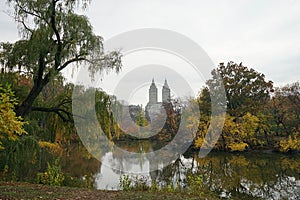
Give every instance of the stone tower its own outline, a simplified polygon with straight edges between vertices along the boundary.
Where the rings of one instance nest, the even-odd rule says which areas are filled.
[[[165,82],[162,89],[162,102],[169,102],[170,100],[170,89],[167,83],[167,81],[165,78]]]
[[[152,80],[152,83],[149,90],[149,104],[156,104],[158,100],[157,89],[156,84],[155,86],[154,77]]]

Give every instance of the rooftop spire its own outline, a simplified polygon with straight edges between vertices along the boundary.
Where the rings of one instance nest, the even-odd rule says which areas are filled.
[[[169,88],[167,81],[167,79],[165,77],[164,87]]]
[[[151,86],[155,86],[156,87],[155,83],[154,78],[152,78],[152,82]]]

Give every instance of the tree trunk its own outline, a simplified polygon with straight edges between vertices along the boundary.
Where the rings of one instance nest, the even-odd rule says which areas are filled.
[[[41,83],[34,82],[34,86],[32,88],[30,92],[25,99],[16,109],[16,111],[15,111],[17,116],[21,116],[23,118],[27,116],[31,110],[33,104],[35,100],[41,92],[46,84],[49,82],[47,79],[42,79],[44,80],[39,82]]]

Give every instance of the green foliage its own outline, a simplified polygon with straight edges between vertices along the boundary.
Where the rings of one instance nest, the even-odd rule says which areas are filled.
[[[203,176],[200,174],[195,174],[191,173],[187,175],[187,185],[189,189],[189,192],[194,195],[201,196],[203,195]]]
[[[127,191],[144,191],[152,189],[152,190],[155,188],[151,188],[147,183],[147,177],[143,176],[136,176],[122,175],[119,180],[119,185],[122,190]]]
[[[63,182],[65,177],[64,178],[64,173],[63,173],[59,164],[59,159],[56,159],[52,165],[48,163],[47,170],[46,172],[48,176],[48,180],[47,184],[51,185],[55,185],[59,186],[62,185]]]
[[[289,135],[293,136],[300,128],[300,123],[299,125],[300,117],[300,107],[299,109],[300,101],[300,82],[295,82],[297,83],[288,84],[280,88],[276,88],[274,97],[273,98],[271,104],[271,109],[273,112],[273,119],[275,123],[275,127],[273,128],[276,133],[276,135],[283,136],[289,136]]]
[[[130,175],[123,175],[120,177],[119,184],[120,188],[125,191],[130,191],[132,188],[132,179],[128,176]]]
[[[87,188],[93,188],[94,186],[94,181],[93,174],[91,173],[88,175],[84,175],[83,179],[84,181],[84,187]]]
[[[157,181],[153,180],[151,182],[150,191],[159,191],[159,185],[155,182]]]
[[[132,176],[130,176],[125,174],[120,177],[119,182],[120,189],[124,190],[125,191],[171,191],[171,187],[172,186],[168,185],[164,187],[159,187],[157,183],[153,180],[151,181],[151,185],[148,184],[148,178],[145,176],[140,175]]]
[[[14,108],[17,103],[17,99],[16,99],[14,94],[10,87],[4,88],[1,84],[0,87],[0,139],[7,138],[10,140],[16,140],[20,135],[25,134],[26,134],[26,132],[23,127],[25,123],[26,122],[23,122],[21,117],[17,117],[15,111],[14,113]],[[1,141],[0,142],[0,149],[3,148]]]
[[[8,181],[9,179],[8,180],[9,172],[9,166],[8,165],[4,165],[4,167],[2,171],[2,180],[4,181]]]
[[[42,55],[46,63],[50,64],[45,66],[56,70],[65,67],[64,65],[67,61],[80,62],[87,61],[92,64],[91,70],[94,72],[98,70],[117,66],[118,61],[116,52],[113,52],[109,55],[104,55],[103,51],[102,38],[94,34],[92,27],[86,16],[74,13],[80,3],[88,7],[89,0],[47,1],[8,0],[10,6],[14,9],[14,13],[17,23],[20,23],[19,29],[24,39],[12,44],[4,43],[2,47],[4,51],[2,56],[3,62],[8,68],[12,68],[20,66],[24,67],[29,71],[33,71],[37,73],[38,65]],[[113,60],[116,65],[111,65]],[[28,22],[29,18],[32,23]]]
[[[147,183],[148,179],[147,181],[147,177],[143,176],[134,176],[133,183],[134,184],[133,189],[139,191],[145,191],[149,189],[149,185]]]
[[[4,140],[3,142],[5,149],[0,152],[0,171],[4,172],[6,170],[4,179],[8,180],[8,181],[12,180],[19,181],[33,181],[34,178],[41,166],[40,160],[41,158],[40,156],[41,150],[35,138],[31,136],[23,136],[16,140]],[[0,172],[0,179],[3,179]]]
[[[64,173],[62,172],[61,167],[59,164],[59,158],[57,158],[54,162],[53,164],[47,163],[47,168],[46,172],[37,174],[37,183],[40,183],[53,186],[60,186],[63,184],[65,177]]]
[[[227,113],[221,136],[214,148],[221,150],[238,151],[242,151],[249,149],[275,148],[276,146],[283,151],[287,151],[289,148],[296,149],[297,144],[296,139],[290,139],[285,141],[281,141],[283,137],[288,137],[295,138],[299,129],[300,113],[299,105],[300,103],[300,86],[299,82],[293,83],[273,90],[273,85],[271,81],[266,81],[264,75],[242,65],[230,62],[225,66],[222,62],[217,69],[212,71],[212,78],[206,82],[207,86],[202,89],[197,99],[200,109],[200,117],[194,116],[189,121],[199,120],[197,135],[195,136],[194,145],[197,148],[204,148],[208,145],[205,139],[206,134],[211,123],[211,102],[210,95],[214,96],[218,98],[217,92],[220,87],[220,81],[217,75],[221,75],[224,85],[227,97]],[[212,116],[212,119],[217,119],[217,116]]]
[[[47,173],[45,172],[43,173],[37,173],[36,183],[37,182],[39,184],[46,184],[44,185],[48,184],[48,180],[49,178]]]
[[[136,116],[135,123],[139,126],[143,127],[148,125],[148,122],[146,118],[145,113],[143,110],[142,106],[143,105],[139,106],[139,108],[138,112]]]
[[[119,184],[120,188],[121,189],[125,191],[160,191],[172,193],[179,192],[182,190],[181,185],[179,185],[178,180],[174,183],[171,176],[170,180],[164,184],[160,185],[159,186],[155,180],[151,180],[151,185],[148,184],[148,180],[147,177],[143,176],[136,176],[122,175],[119,180]],[[196,174],[189,174],[186,179],[186,183],[188,190],[189,193],[194,195],[201,196],[203,193],[203,180],[202,175]]]
[[[251,68],[244,67],[242,63],[238,64],[229,61],[226,65],[222,62],[217,69],[212,71],[213,78],[207,81],[209,88],[219,87],[219,80],[217,80],[217,74],[219,74],[222,78],[228,102],[227,106],[229,114],[236,117],[242,116],[249,112],[252,114],[256,114],[258,110],[262,105],[268,101],[270,97],[270,93],[273,88],[273,82],[265,80],[265,75],[258,72]]]
[[[56,185],[74,187],[89,188],[93,188],[95,180],[93,176],[99,168],[99,164],[96,160],[86,158],[84,154],[81,150],[77,149],[73,149],[68,156],[64,155],[60,158],[61,157],[54,159],[52,161],[47,163],[46,169],[41,173],[36,173],[36,177],[35,182],[48,185]],[[43,156],[46,156],[45,160],[51,160],[53,155],[52,154]]]
[[[81,179],[83,178],[74,177],[69,174],[65,174],[64,183],[63,181],[63,186],[74,187],[81,188],[85,188],[86,186],[84,180]]]
[[[178,189],[178,185],[173,183],[172,180],[171,182],[165,185],[160,188],[160,191],[165,191],[166,192],[173,193],[177,191]]]
[[[82,64],[87,64],[91,76],[93,77],[96,72],[101,72],[115,69],[118,72],[121,66],[121,57],[119,52],[113,51],[107,54],[104,53],[102,37],[94,34],[92,26],[86,16],[77,14],[75,11],[79,5],[84,5],[83,10],[91,2],[87,0],[47,1],[23,0],[6,0],[14,11],[13,13],[16,21],[19,25],[18,27],[21,34],[22,38],[14,43],[0,43],[0,63],[4,72],[17,71],[32,79],[33,84],[30,85],[30,89],[25,98],[18,106],[16,110],[17,115],[25,117],[32,111],[38,110],[32,109],[33,104],[46,85],[61,76],[61,71],[67,68],[73,68]],[[39,111],[45,111],[45,109],[39,109]]]
[[[106,134],[109,139],[118,138],[120,137],[121,131],[118,125],[115,121],[115,117],[117,117],[116,115],[114,116],[114,114],[121,111],[121,105],[117,100],[115,97],[111,97],[103,91],[99,90],[95,90],[95,99],[96,105],[90,105],[95,107],[98,120],[104,133]]]

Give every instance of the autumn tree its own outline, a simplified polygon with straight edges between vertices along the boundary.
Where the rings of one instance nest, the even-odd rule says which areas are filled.
[[[252,114],[256,115],[258,111],[258,108],[265,104],[270,98],[270,93],[273,89],[273,85],[272,81],[265,81],[265,75],[258,72],[251,68],[246,67],[242,63],[238,64],[233,62],[228,62],[227,65],[221,62],[217,69],[212,70],[212,79],[207,81],[207,85],[212,88],[218,86],[218,82],[217,74],[219,74],[222,78],[227,98],[227,107],[229,114],[236,117],[240,117],[244,115],[248,112]]]
[[[41,0],[37,1],[33,0],[7,0],[8,5],[13,9],[13,15],[15,20],[18,24],[19,31],[21,34],[21,39],[13,43],[3,42],[0,45],[0,58],[2,71],[17,71],[31,78],[33,82],[29,92],[16,109],[16,114],[23,117],[27,116],[31,111],[36,111],[51,112],[60,108],[47,107],[39,108],[33,106],[35,101],[47,84],[61,75],[62,70],[81,65],[87,65],[92,75],[97,72],[114,69],[118,71],[121,65],[120,54],[114,51],[107,54],[104,53],[103,44],[103,38],[95,34],[91,24],[86,16],[77,14],[74,9],[77,7],[85,9],[91,1],[87,0],[51,0],[47,1]],[[64,111],[59,110],[60,113]]]
[[[274,133],[273,134],[277,136],[284,137],[278,144],[279,150],[285,152],[296,150],[300,151],[300,127],[299,123],[300,119],[300,107],[299,109],[300,101],[300,86],[298,81],[294,83],[285,85],[286,86],[276,88],[275,91],[274,97],[272,98],[271,105],[270,109],[272,113],[274,125],[272,129]]]
[[[265,76],[251,68],[246,67],[241,64],[230,62],[226,65],[222,64],[211,72],[212,76],[213,77],[206,82],[206,87],[203,88],[199,94],[198,99],[200,110],[200,120],[197,137],[195,141],[195,147],[200,146],[204,141],[205,143],[204,137],[210,124],[211,116],[211,95],[218,100],[218,95],[221,81],[223,82],[227,100],[227,113],[222,133],[220,137],[219,142],[215,148],[226,150],[243,150],[249,147],[254,147],[258,145],[266,145],[265,139],[268,134],[269,128],[266,124],[267,115],[263,109],[270,100],[273,89],[273,82],[265,80]],[[225,106],[223,105],[215,104],[218,106]]]
[[[14,94],[10,88],[4,88],[4,87],[0,85],[0,149],[3,148],[1,141],[1,139],[8,138],[6,139],[15,140],[19,137],[18,136],[23,134],[26,133],[23,127],[24,123],[23,121],[22,123],[22,118],[17,116],[16,115],[14,111],[14,107],[17,103],[17,99],[15,98]]]
[[[299,120],[300,122],[300,107],[299,109],[300,101],[300,89],[299,82],[295,82],[295,83],[284,85],[286,86],[276,88],[274,96],[271,101],[272,105],[273,116],[276,124],[275,131],[277,135],[281,135],[285,136],[292,135],[300,129]]]

